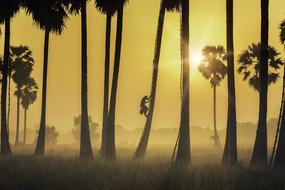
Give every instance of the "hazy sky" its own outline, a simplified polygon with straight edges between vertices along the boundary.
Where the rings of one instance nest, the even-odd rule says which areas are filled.
[[[152,68],[152,63],[160,0],[130,0],[125,10],[124,19],[122,54],[118,91],[116,123],[129,128],[143,127],[145,118],[139,114],[139,104],[142,96],[150,93]],[[71,129],[74,116],[80,114],[80,38],[80,16],[71,16],[66,25],[66,29],[61,36],[52,35],[50,41],[49,67],[48,74],[47,113],[47,124],[56,126],[59,131],[63,132]],[[180,68],[179,45],[179,13],[166,13],[165,24],[157,90],[157,99],[154,116],[153,126],[159,128],[166,127],[175,128],[179,126],[180,114],[179,84]],[[93,2],[90,2],[88,8],[88,60],[89,114],[101,124],[102,117],[104,60],[105,16],[100,14],[95,8]],[[192,53],[199,51],[206,45],[225,45],[226,35],[225,0],[190,0],[190,49]],[[235,52],[236,56],[251,43],[259,41],[260,31],[260,0],[239,0],[234,3]],[[22,10],[12,21],[11,36],[11,45],[27,45],[32,49],[35,60],[35,70],[33,74],[41,89],[44,33],[34,26],[31,18],[26,16]],[[210,84],[198,72],[196,67],[191,66],[191,85],[190,89],[191,125],[199,125],[212,128],[213,114],[213,96]],[[258,116],[258,94],[244,82],[240,76],[236,75],[237,121],[246,121],[257,122]],[[271,0],[270,5],[270,44],[284,52],[278,37],[279,32],[278,27],[281,20],[285,18],[284,0]],[[217,90],[217,116],[218,128],[225,128],[227,112],[227,85],[225,80]],[[268,111],[268,118],[277,117],[280,104],[282,85],[280,80],[277,84],[269,88]],[[28,127],[33,128],[40,122],[41,92],[36,103],[32,105],[28,114]],[[15,98],[13,95],[12,100],[11,127],[15,128],[15,117],[16,111]],[[116,16],[114,17],[112,28],[112,49],[114,49]],[[3,53],[3,37],[2,35],[0,47]],[[113,55],[111,61],[113,66]]]

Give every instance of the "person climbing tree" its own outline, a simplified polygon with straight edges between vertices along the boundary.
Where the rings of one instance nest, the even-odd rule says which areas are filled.
[[[151,97],[145,96],[141,99],[140,108],[140,114],[143,115],[144,113],[145,117],[147,117],[149,108],[147,105],[150,101]]]

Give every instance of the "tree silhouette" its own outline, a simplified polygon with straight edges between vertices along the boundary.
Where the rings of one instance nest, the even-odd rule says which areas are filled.
[[[285,114],[284,109],[285,103],[284,99],[285,81],[285,68],[284,66],[283,80],[283,84],[282,103],[282,107],[280,112],[281,120],[281,124],[280,122],[277,131],[277,133],[275,141],[275,146],[277,142],[276,152],[275,156],[274,165],[277,166],[285,167],[285,155],[284,151],[285,147],[285,126],[284,128],[285,122]],[[283,20],[280,25],[280,40],[281,44],[285,47],[285,20]],[[274,146],[273,148],[272,159],[273,159],[275,148]],[[279,139],[278,136],[278,132],[279,134]]]
[[[269,48],[268,44],[269,14],[269,0],[261,0],[261,45],[260,52],[261,56],[260,61],[260,75],[259,108],[259,117],[258,124],[254,146],[251,161],[251,165],[267,165],[267,103],[268,83],[269,79],[268,72],[268,58],[269,53],[268,48]]]
[[[261,57],[261,45],[260,43],[258,44],[253,44],[246,50],[239,56],[239,60],[238,61],[240,65],[238,68],[238,73],[242,74],[243,76],[243,80],[247,80],[250,86],[254,88],[254,90],[259,91],[260,91],[261,76],[260,73]],[[268,85],[275,83],[276,83],[280,75],[279,72],[280,67],[283,65],[283,62],[279,52],[273,47],[269,46],[267,51],[268,57],[269,68],[268,73]]]
[[[234,51],[233,28],[233,0],[226,0],[226,15],[227,19],[226,23],[227,27],[227,64],[228,86],[228,108],[227,125],[226,138],[223,156],[222,160],[224,164],[235,164],[237,161],[237,142],[236,119],[236,108],[235,85],[235,81],[234,58]]]
[[[42,98],[42,103],[41,116],[40,127],[38,136],[38,140],[36,146],[35,154],[39,155],[43,155],[45,151],[45,137],[46,115],[46,101],[47,81],[48,63],[49,41],[49,37],[51,32],[57,34],[61,34],[65,26],[65,22],[68,17],[62,2],[59,0],[24,0],[24,4],[28,14],[32,15],[33,19],[36,24],[40,29],[44,30],[44,50],[43,71],[43,75]]]
[[[152,83],[151,87],[150,98],[151,96],[149,110],[148,114],[142,135],[138,146],[135,153],[134,158],[143,158],[145,155],[150,134],[153,115],[156,97],[157,82],[158,76],[159,61],[160,57],[161,47],[163,34],[163,30],[165,14],[166,10],[170,11],[174,11],[175,10],[179,11],[181,4],[180,0],[161,0],[160,5],[160,10],[158,20],[157,30],[156,37],[154,54],[153,63]]]
[[[189,114],[190,116],[189,103],[189,87],[190,83],[189,64],[189,0],[181,0],[181,11],[182,9],[181,18],[181,46],[182,70],[183,74],[182,75],[182,85],[183,85],[181,105],[181,117],[179,133],[178,146],[176,160],[177,164],[182,162],[186,163],[190,162],[190,119]]]
[[[9,142],[8,134],[7,130],[6,111],[7,103],[6,105],[7,97],[7,88],[8,66],[9,62],[10,46],[10,24],[11,20],[16,14],[19,10],[20,6],[20,4],[19,0],[0,0],[0,23],[5,23],[5,28],[4,57],[2,69],[2,80],[1,101],[1,154],[10,154],[12,153]]]
[[[224,63],[226,58],[226,55],[224,47],[220,46],[214,47],[216,46],[206,46],[202,51],[203,57],[204,57],[201,64],[199,66],[199,70],[206,79],[209,80],[211,85],[213,89],[213,93],[214,97],[213,101],[214,105],[214,133],[212,137],[211,138],[214,142],[216,146],[220,146],[221,145],[219,136],[217,131],[216,120],[216,87],[220,85],[220,83],[224,78],[227,73],[227,67]]]
[[[115,120],[116,104],[117,90],[119,74],[120,63],[121,53],[122,40],[123,28],[123,15],[124,7],[127,1],[128,0],[118,0],[116,4],[117,20],[117,25],[116,38],[114,66],[113,73],[111,90],[110,101],[110,105],[108,119],[108,125],[106,139],[106,158],[110,159],[114,159],[116,158],[115,137]]]
[[[26,140],[27,122],[27,113],[30,106],[31,105],[36,101],[37,97],[38,90],[38,86],[36,82],[36,81],[32,78],[31,77],[26,80],[24,85],[21,89],[21,104],[24,110],[24,129],[23,144],[26,144]]]
[[[81,120],[81,116],[79,115],[80,116],[75,116],[73,120],[73,124],[74,128],[72,128],[71,132],[75,141],[78,143],[80,142],[80,132]],[[93,143],[98,139],[99,135],[99,133],[97,131],[99,127],[99,124],[93,120],[91,116],[88,116],[88,119],[90,127],[90,132],[91,142]]]
[[[112,17],[115,13],[115,5],[114,1],[110,0],[95,0],[95,5],[99,11],[106,15],[106,27],[105,48],[105,61],[104,82],[104,91],[103,110],[103,114],[102,133],[101,151],[101,156],[105,158],[106,152],[106,136],[108,124],[108,120],[109,100],[109,85],[110,55],[110,50],[111,30],[111,21]]]
[[[13,71],[12,69],[11,75],[14,82],[16,86],[16,89],[14,94],[17,98],[17,123],[16,130],[15,145],[19,145],[19,138],[20,108],[20,103],[22,96],[22,88],[27,82],[33,69],[34,64],[34,60],[32,56],[32,51],[26,46],[19,46],[17,47],[11,47],[10,61],[10,65],[12,65]]]
[[[87,50],[87,16],[86,9],[87,1],[85,0],[62,0],[71,13],[75,14],[79,14],[80,12],[81,18],[81,116],[82,122],[81,120],[81,125],[80,148],[80,155],[79,155],[81,159],[93,159],[93,153],[91,144],[89,127],[88,116],[88,98],[87,94],[88,90],[87,85]]]

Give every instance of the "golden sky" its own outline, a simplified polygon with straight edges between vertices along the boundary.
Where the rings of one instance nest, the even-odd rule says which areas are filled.
[[[125,10],[124,21],[121,68],[118,91],[116,123],[128,128],[144,127],[145,118],[139,114],[139,104],[142,96],[150,93],[152,68],[152,63],[160,0],[130,0]],[[47,124],[56,126],[60,132],[71,130],[73,117],[80,113],[80,16],[71,16],[66,25],[66,29],[61,36],[52,35],[50,41],[49,67],[48,74],[47,113]],[[154,116],[153,126],[157,128],[167,127],[172,128],[178,127],[180,118],[179,81],[180,70],[179,43],[179,13],[166,13],[158,83],[157,98]],[[105,15],[101,15],[95,8],[94,4],[90,2],[88,8],[88,60],[89,114],[101,124],[102,118],[103,86],[104,63]],[[226,36],[225,0],[191,0],[190,7],[190,49],[192,53],[199,51],[206,45],[225,45]],[[237,0],[234,5],[235,50],[236,56],[251,43],[259,41],[260,31],[260,0]],[[41,89],[44,33],[33,25],[32,19],[27,17],[22,10],[12,21],[11,36],[11,45],[28,45],[32,50],[36,61],[34,75]],[[209,83],[198,73],[197,68],[191,66],[191,84],[190,89],[191,125],[200,125],[206,127],[212,127],[213,116],[213,94]],[[258,94],[244,82],[240,76],[236,75],[237,116],[237,120],[242,122],[246,121],[257,122],[258,116]],[[270,44],[282,51],[283,47],[279,44],[278,29],[280,21],[285,18],[284,0],[271,0],[270,5]],[[227,112],[227,85],[225,80],[217,90],[217,116],[218,128],[225,128]],[[281,90],[281,81],[269,88],[268,111],[268,119],[277,117],[280,104]],[[32,105],[28,114],[28,127],[33,128],[40,120],[41,92],[36,103]],[[15,97],[12,97],[12,117],[11,127],[15,127],[15,116],[16,110]],[[113,18],[112,49],[114,49],[116,16]],[[0,47],[3,53],[3,38],[2,36]]]

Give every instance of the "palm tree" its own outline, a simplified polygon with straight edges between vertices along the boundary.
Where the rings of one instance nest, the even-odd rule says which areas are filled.
[[[135,153],[134,158],[140,158],[144,157],[146,152],[148,141],[150,134],[151,127],[154,110],[155,103],[156,97],[157,82],[158,76],[159,61],[160,57],[162,39],[163,35],[163,30],[165,14],[166,10],[170,11],[177,10],[179,11],[180,5],[180,0],[161,0],[160,5],[160,9],[158,21],[156,37],[154,54],[153,65],[152,81],[150,97],[151,97],[150,102],[149,110],[147,118],[141,138],[138,146]]]
[[[65,26],[65,22],[68,16],[63,5],[61,1],[57,0],[24,0],[25,2],[24,4],[26,8],[28,14],[31,14],[35,23],[40,29],[44,30],[44,50],[43,71],[43,75],[42,98],[42,105],[41,114],[40,127],[36,147],[35,154],[40,155],[44,154],[45,148],[45,137],[46,115],[46,103],[47,81],[48,63],[49,41],[49,37],[51,32],[60,35],[63,30]]]
[[[214,47],[216,46],[207,46],[202,50],[204,59],[203,57],[202,63],[199,66],[199,70],[206,79],[209,80],[213,90],[214,100],[213,98],[214,106],[214,133],[212,137],[211,138],[214,142],[216,146],[220,146],[221,145],[219,136],[217,131],[216,120],[216,87],[220,85],[221,82],[224,78],[227,73],[227,67],[224,63],[225,61],[226,55],[224,47],[220,46]]]
[[[190,104],[189,97],[189,87],[190,83],[189,64],[189,0],[181,0],[182,13],[181,14],[181,49],[182,51],[181,55],[182,59],[182,68],[183,74],[182,85],[183,85],[181,105],[181,117],[179,133],[178,146],[177,154],[176,158],[176,162],[179,163],[183,162],[186,163],[190,162],[190,117],[189,102]]]
[[[241,65],[238,68],[238,73],[242,74],[243,76],[243,80],[248,81],[249,85],[255,90],[259,92],[260,92],[261,78],[260,69],[259,69],[262,62],[261,57],[261,44],[254,44],[254,43],[247,48],[249,49],[244,50],[241,55],[239,55],[238,63]],[[276,83],[279,78],[280,74],[279,75],[279,70],[283,64],[282,58],[280,56],[281,54],[273,47],[269,46],[267,51],[269,67],[268,72],[268,85],[270,85]]]
[[[6,106],[7,92],[7,86],[8,68],[10,49],[10,22],[11,20],[16,14],[19,10],[20,4],[19,5],[19,0],[1,0],[0,3],[0,21],[1,23],[5,22],[5,33],[4,54],[4,58],[2,70],[2,80],[1,101],[1,154],[11,154],[12,152],[10,147],[7,129],[6,114],[6,110],[7,104]]]
[[[226,138],[223,156],[222,160],[225,164],[229,163],[230,164],[235,164],[237,161],[237,142],[236,119],[236,108],[235,85],[235,81],[234,58],[234,51],[233,28],[233,0],[226,0],[227,30],[227,65],[228,71],[227,69],[228,81],[228,106],[227,127]]]
[[[285,158],[284,154],[285,142],[285,126],[284,128],[285,122],[285,114],[284,109],[285,103],[284,99],[285,77],[285,68],[284,66],[283,81],[283,91],[282,96],[283,94],[282,101],[282,107],[280,114],[281,118],[281,122],[278,127],[278,129],[280,125],[280,129],[277,130],[277,132],[275,144],[277,143],[277,145],[275,156],[274,165],[277,166],[285,167]],[[280,39],[281,43],[285,48],[285,20],[283,20],[280,25]],[[275,148],[274,146],[273,150],[272,159],[273,159]],[[277,138],[279,132],[279,135],[278,142],[277,142]]]
[[[117,16],[117,22],[116,41],[115,52],[114,67],[113,72],[112,83],[110,101],[110,105],[108,119],[108,125],[106,137],[106,157],[109,159],[115,159],[116,157],[115,140],[115,120],[116,104],[117,90],[119,74],[120,63],[121,53],[122,40],[123,26],[123,13],[124,7],[127,1],[128,0],[118,0],[116,4]]]
[[[33,69],[34,64],[34,60],[32,56],[32,51],[26,46],[20,46],[18,47],[11,47],[10,61],[10,65],[13,65],[13,70],[11,74],[13,80],[16,85],[16,89],[15,93],[14,93],[17,98],[17,123],[16,130],[15,145],[19,145],[19,131],[20,105],[20,101],[22,97],[22,91],[21,89],[27,81],[28,80]]]
[[[108,119],[108,114],[109,104],[108,106],[109,98],[109,80],[110,60],[110,50],[111,30],[111,19],[115,12],[115,6],[114,1],[110,0],[95,0],[95,4],[98,10],[104,14],[106,14],[106,27],[105,48],[105,61],[104,82],[104,92],[103,115],[102,134],[101,151],[101,156],[105,158],[106,151],[105,146],[106,148],[106,135]]]
[[[38,86],[36,82],[33,78],[28,78],[28,79],[21,90],[22,92],[21,91],[22,96],[21,100],[21,104],[24,109],[24,129],[23,144],[26,144],[26,138],[27,120],[27,112],[31,104],[33,104],[36,100],[37,98]]]
[[[254,146],[251,161],[251,165],[267,165],[267,104],[268,82],[268,38],[269,20],[268,15],[269,17],[269,0],[261,0],[261,45],[260,52],[261,56],[260,65],[259,70],[260,68],[260,82],[259,105],[259,117],[258,124]]]
[[[87,84],[87,16],[86,9],[87,1],[85,0],[62,0],[64,3],[68,8],[70,12],[76,14],[81,13],[81,38],[82,36],[81,43],[82,47],[81,52],[81,117],[81,125],[80,146],[80,155],[79,155],[81,159],[93,159],[93,153],[91,144],[89,127],[88,116],[88,109],[87,107],[88,103],[87,92],[88,91]]]

